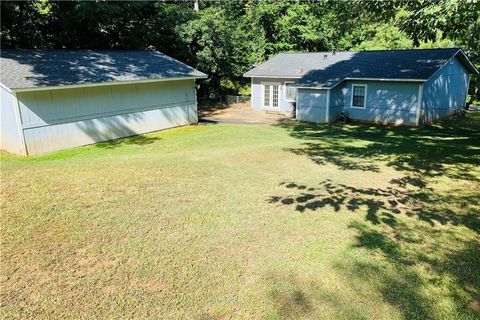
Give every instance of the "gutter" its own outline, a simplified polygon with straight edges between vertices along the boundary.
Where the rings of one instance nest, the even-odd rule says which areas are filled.
[[[87,87],[106,86],[116,85],[131,84],[149,83],[181,80],[198,79],[206,79],[209,77],[206,75],[204,76],[198,76],[176,77],[165,78],[147,79],[134,80],[120,81],[111,81],[95,83],[90,83],[70,85],[45,86],[37,87],[15,88],[8,89],[11,92],[23,92],[40,91],[62,89],[70,89]],[[4,87],[4,85],[1,86]]]
[[[258,78],[276,78],[293,79],[300,79],[304,76],[289,76],[271,75],[250,75],[244,74],[243,77]]]
[[[297,88],[304,89],[332,89],[344,81],[348,80],[361,81],[382,81],[403,82],[420,82],[422,83],[428,81],[424,79],[400,79],[378,78],[359,78],[347,77],[340,81],[329,87],[307,86],[297,85],[293,84],[292,86]]]

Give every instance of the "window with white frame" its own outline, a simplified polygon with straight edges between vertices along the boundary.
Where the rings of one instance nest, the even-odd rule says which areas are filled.
[[[354,107],[361,108],[365,108],[366,102],[366,94],[367,86],[365,85],[352,85],[352,97],[351,106]]]
[[[296,96],[297,88],[293,87],[292,86],[293,82],[286,82],[285,85],[285,100],[288,101],[294,101],[296,100]]]

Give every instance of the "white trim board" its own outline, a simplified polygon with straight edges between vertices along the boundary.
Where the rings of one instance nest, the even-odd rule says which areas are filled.
[[[368,81],[385,81],[412,82],[424,82],[427,80],[423,79],[408,79],[390,78],[361,78],[347,77],[343,79],[346,80],[354,80],[359,81],[363,80]]]
[[[478,69],[471,61],[468,57],[463,50],[463,49],[460,48],[455,55],[455,56],[459,54],[460,53],[461,53],[466,61],[470,66],[471,68],[477,72],[477,74],[480,74],[480,71]]]
[[[329,90],[333,87],[310,87],[298,86],[294,86],[295,88],[299,89],[316,90],[320,90],[318,89],[325,90]]]
[[[0,87],[4,88],[7,92],[11,93],[13,91],[11,89],[4,85],[4,84],[0,82]]]
[[[428,80],[420,79],[403,79],[383,78],[353,78],[347,77],[331,86],[332,87],[313,87],[299,86],[295,86],[296,88],[305,89],[313,89],[311,90],[320,89],[332,89],[343,82],[348,80],[361,81],[381,81],[402,82],[425,82]]]
[[[17,131],[19,135],[21,146],[21,155],[28,155],[28,151],[23,129],[23,125],[21,117],[20,107],[16,92],[12,92],[11,95],[12,95],[13,103],[14,113],[16,120],[17,127]]]
[[[244,77],[257,78],[262,78],[279,79],[299,79],[303,77],[304,76],[286,76],[270,75],[266,76],[266,75],[259,76],[255,75],[244,75]]]
[[[71,85],[49,86],[40,87],[24,88],[12,88],[11,91],[18,92],[42,91],[46,90],[69,89],[88,87],[105,86],[115,85],[134,84],[160,82],[173,81],[184,80],[207,79],[206,75],[205,77],[183,77],[167,78],[149,79],[139,80],[117,81],[111,81],[96,83],[91,83]]]
[[[366,109],[367,99],[367,91],[368,87],[367,84],[352,83],[351,86],[351,99],[349,108],[364,109]],[[355,106],[353,105],[354,89],[355,86],[362,87],[366,88],[365,89],[364,101],[364,105],[363,107],[359,106]]]

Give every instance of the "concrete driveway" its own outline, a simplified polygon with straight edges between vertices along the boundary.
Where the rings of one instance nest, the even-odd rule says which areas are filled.
[[[231,104],[199,107],[198,111],[199,113],[199,122],[235,123],[246,124],[277,124],[285,121],[291,118],[282,114],[265,113],[264,111],[253,110],[250,106],[249,102],[245,103],[235,103]]]

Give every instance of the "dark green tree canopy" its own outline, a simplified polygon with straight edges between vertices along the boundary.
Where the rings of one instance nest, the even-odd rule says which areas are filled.
[[[450,0],[437,1],[415,0],[372,1],[368,0],[346,1],[311,1],[289,0],[268,1],[252,0],[200,1],[200,11],[194,11],[194,1],[143,1],[119,2],[101,1],[97,2],[36,0],[23,2],[1,2],[1,39],[3,48],[72,49],[144,49],[151,46],[208,74],[211,78],[201,85],[201,94],[235,93],[249,81],[241,76],[253,66],[280,52],[299,51],[391,49],[457,46],[462,47],[476,64],[480,65],[480,1]]]

